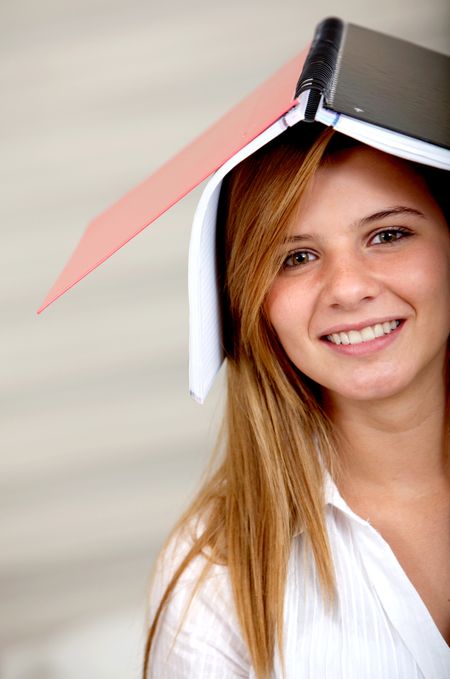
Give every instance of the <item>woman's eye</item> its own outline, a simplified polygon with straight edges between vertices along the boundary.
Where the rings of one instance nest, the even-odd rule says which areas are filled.
[[[301,250],[289,254],[285,259],[283,263],[283,268],[285,269],[297,267],[302,266],[315,259],[316,259],[316,255],[308,251]]]
[[[412,234],[408,230],[395,227],[397,228],[390,228],[380,231],[372,237],[369,244],[389,244],[408,236]]]

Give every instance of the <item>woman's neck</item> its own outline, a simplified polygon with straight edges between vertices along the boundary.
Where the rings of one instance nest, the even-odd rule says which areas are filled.
[[[408,393],[374,402],[348,400],[327,395],[327,409],[335,425],[341,445],[339,451],[342,462],[342,482],[349,490],[358,488],[375,495],[380,492],[406,495],[432,492],[449,478],[446,454],[445,417],[445,386],[439,379],[424,390]]]

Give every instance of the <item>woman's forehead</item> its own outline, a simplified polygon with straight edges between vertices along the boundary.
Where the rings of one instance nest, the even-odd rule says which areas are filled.
[[[361,189],[365,189],[368,193],[377,192],[414,194],[415,188],[420,187],[425,189],[426,185],[419,173],[415,171],[409,162],[365,145],[359,145],[353,148],[342,150],[328,156],[316,173],[312,187],[314,191],[336,190],[339,186],[357,187]]]
[[[401,205],[432,213],[439,209],[424,180],[409,163],[367,146],[360,145],[353,148],[339,151],[329,156],[317,171],[312,179],[307,191],[301,199],[291,224],[291,230],[296,228],[304,222],[310,224],[317,221],[322,224],[325,218],[342,218],[348,223],[362,218],[370,211],[375,212],[384,208]]]

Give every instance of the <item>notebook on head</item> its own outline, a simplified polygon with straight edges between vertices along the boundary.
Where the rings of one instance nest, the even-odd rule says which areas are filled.
[[[153,174],[89,224],[79,244],[41,306],[40,312],[113,254],[204,180],[213,174],[201,197],[194,220],[190,250],[189,285],[190,307],[190,392],[199,402],[203,401],[223,360],[220,320],[220,301],[217,290],[214,252],[216,211],[222,178],[240,161],[290,127],[302,122],[314,121],[333,126],[336,130],[386,152],[411,160],[444,169],[450,169],[450,57],[394,37],[333,18],[327,18],[318,25],[309,50],[303,50],[265,82]]]

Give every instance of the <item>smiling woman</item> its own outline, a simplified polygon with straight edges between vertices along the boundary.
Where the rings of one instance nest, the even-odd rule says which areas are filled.
[[[219,213],[218,259],[221,270],[224,338],[227,361],[228,399],[220,464],[180,523],[160,560],[152,597],[152,619],[145,665],[150,677],[243,677],[424,678],[446,677],[449,671],[450,610],[449,606],[450,502],[448,471],[447,375],[450,284],[450,246],[443,174],[392,158],[314,124],[298,133],[294,127],[235,167],[222,190]]]
[[[407,163],[367,147],[361,146],[333,154],[316,173],[289,226],[285,247],[287,251],[281,271],[271,286],[266,304],[268,315],[286,353],[298,369],[326,389],[329,397],[370,400],[398,396],[407,388],[421,395],[438,383],[445,355],[449,324],[450,247],[448,229],[443,212],[431,194],[423,178]]]

